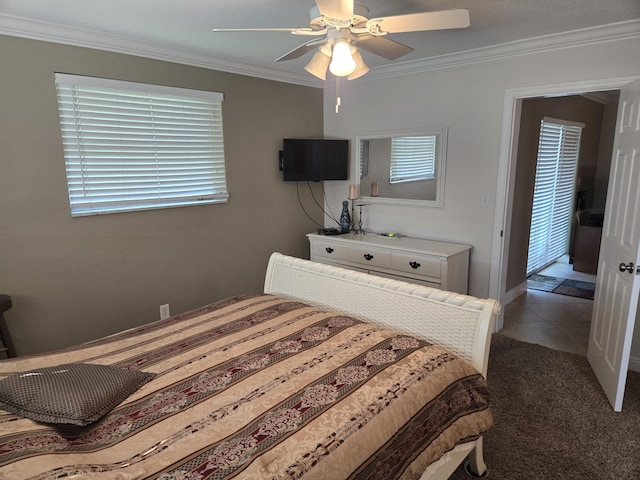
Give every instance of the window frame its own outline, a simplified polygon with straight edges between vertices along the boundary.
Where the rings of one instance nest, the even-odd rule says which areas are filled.
[[[570,236],[569,232],[574,211],[575,195],[577,172],[580,155],[581,137],[586,124],[548,117],[544,117],[540,123],[536,170],[530,227],[526,274],[528,276],[543,269],[568,251]]]
[[[229,196],[227,187],[222,118],[222,93],[67,74],[55,73],[55,80],[70,207],[72,217],[100,214],[105,214],[228,202]]]

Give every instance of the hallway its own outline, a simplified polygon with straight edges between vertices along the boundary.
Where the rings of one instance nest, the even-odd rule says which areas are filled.
[[[593,301],[584,299],[529,289],[526,293],[504,307],[504,328],[498,333],[522,341],[539,344],[554,349],[578,354],[586,356],[587,351]],[[556,263],[540,272],[540,274],[591,282],[595,282],[595,275],[573,272],[572,265],[565,263]]]

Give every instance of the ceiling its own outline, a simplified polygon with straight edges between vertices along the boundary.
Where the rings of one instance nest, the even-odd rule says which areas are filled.
[[[300,84],[322,86],[323,82],[303,70],[311,56],[311,52],[298,59],[275,63],[275,59],[307,41],[306,37],[295,36],[286,32],[212,33],[212,28],[301,27],[308,26],[310,8],[315,5],[312,0],[0,0],[0,33],[139,55]],[[461,8],[469,9],[471,26],[465,29],[395,34],[389,37],[414,48],[413,52],[393,62],[363,51],[362,56],[371,70],[363,79],[394,75],[468,61],[482,57],[496,57],[555,47],[562,43],[578,44],[623,36],[640,36],[640,0],[362,0],[374,17]]]

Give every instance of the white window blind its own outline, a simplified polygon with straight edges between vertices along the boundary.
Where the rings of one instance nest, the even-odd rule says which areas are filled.
[[[223,202],[228,200],[225,169],[221,104],[223,97],[221,93],[191,90],[62,74],[55,75],[71,212],[75,216]]]
[[[569,238],[574,202],[574,194],[581,133],[584,125],[544,118],[541,122],[536,172],[528,254],[527,275],[538,271],[568,252]]]
[[[435,168],[437,135],[428,135],[426,136],[416,136],[396,137],[392,138],[391,143],[390,183],[397,183],[431,179],[435,178]]]
[[[370,144],[369,140],[360,140],[359,165],[359,172],[360,178],[367,176],[369,172],[369,154]]]

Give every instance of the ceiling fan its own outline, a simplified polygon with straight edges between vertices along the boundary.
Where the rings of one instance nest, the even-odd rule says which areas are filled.
[[[350,0],[315,0],[316,5],[310,9],[310,27],[290,28],[213,29],[214,32],[253,32],[257,31],[288,32],[295,35],[310,36],[315,37],[276,59],[275,61],[284,61],[298,58],[313,50],[317,50],[304,70],[325,81],[327,69],[337,77],[358,78],[369,71],[358,50],[362,49],[390,60],[394,60],[413,51],[413,48],[390,39],[385,35],[396,33],[461,28],[470,26],[469,12],[465,9],[458,9],[383,17],[368,18],[369,11],[367,7]]]

